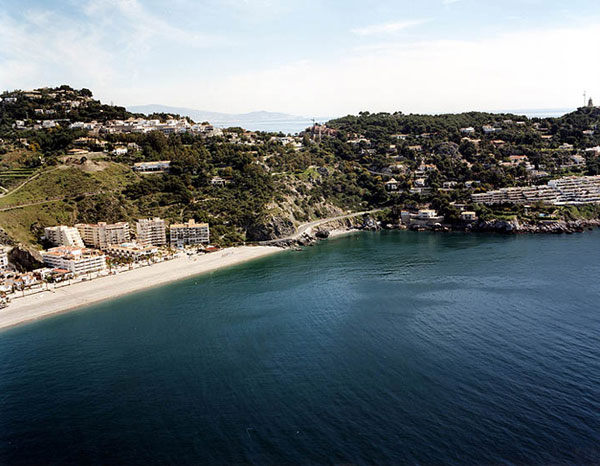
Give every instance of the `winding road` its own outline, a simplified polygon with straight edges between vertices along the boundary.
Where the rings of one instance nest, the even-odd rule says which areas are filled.
[[[262,242],[259,244],[267,245],[283,241],[299,239],[304,233],[309,233],[312,229],[331,222],[347,219],[374,213],[381,211],[382,209],[374,209],[374,210],[358,212],[354,213],[321,219],[306,223],[300,225],[294,234],[286,237]]]

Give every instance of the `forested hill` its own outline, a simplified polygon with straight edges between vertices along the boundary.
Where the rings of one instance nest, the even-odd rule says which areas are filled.
[[[125,119],[135,116],[123,107],[104,104],[97,100],[93,99],[93,93],[88,89],[77,90],[66,85],[55,88],[44,88],[28,91],[17,90],[13,91],[6,91],[0,94],[0,113],[2,129],[5,130],[17,120],[25,120],[34,119],[43,121],[52,119],[89,122],[94,120],[105,121],[116,119]]]
[[[529,118],[523,115],[505,114],[495,114],[480,112],[469,112],[457,114],[425,115],[405,114],[398,112],[393,114],[361,112],[358,116],[351,115],[328,122],[327,126],[352,134],[361,134],[369,138],[379,139],[399,134],[414,136],[435,134],[439,139],[459,142],[464,135],[460,128],[475,128],[475,134],[484,134],[482,128],[487,125],[496,128],[498,133],[512,141],[526,141],[534,144],[539,141],[541,135],[548,134],[558,136],[557,142],[585,145],[588,141],[582,131],[596,128],[600,123],[600,107],[583,107],[559,118]]]
[[[123,106],[105,104],[93,98],[93,92],[86,88],[78,90],[67,85],[63,85],[55,88],[43,88],[25,91],[21,90],[5,91],[0,94],[0,132],[6,133],[18,119],[27,123],[34,121],[87,122],[97,121],[101,123],[113,120],[124,120],[144,117],[164,120],[170,117],[179,117],[178,113],[160,111],[147,114],[130,112]]]
[[[493,114],[478,112],[472,112],[457,114],[429,115],[394,113],[395,114],[362,112],[357,116],[351,115],[337,119],[328,122],[328,126],[351,133],[363,134],[367,137],[389,136],[395,134],[410,134],[419,135],[425,133],[438,133],[442,136],[450,136],[464,127],[480,127],[491,124],[500,123],[505,120],[510,119],[514,121],[528,121],[527,117],[505,114]]]

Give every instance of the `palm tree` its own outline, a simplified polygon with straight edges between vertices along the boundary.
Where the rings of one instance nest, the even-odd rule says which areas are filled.
[[[107,257],[106,262],[107,265],[109,269],[109,274],[112,274],[113,258],[111,257]]]

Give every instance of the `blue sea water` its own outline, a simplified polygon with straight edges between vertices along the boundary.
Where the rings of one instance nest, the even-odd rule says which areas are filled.
[[[229,269],[126,297],[0,333],[0,464],[16,464],[265,464],[592,464],[600,462],[600,232],[568,236],[513,236],[386,232],[357,234],[325,242],[302,252],[286,252]]]
[[[229,127],[242,127],[251,131],[280,132],[287,134],[296,134],[304,131],[316,122],[320,124],[325,124],[329,121],[340,117],[333,117],[321,118],[321,117],[314,120],[309,118],[288,119],[276,120],[241,120],[239,121],[229,120],[225,122],[213,121],[218,127],[228,128]],[[518,115],[524,115],[530,118],[557,118],[562,116],[575,110],[566,108],[556,109],[530,109],[512,110],[494,111],[491,113],[510,113]]]
[[[295,134],[302,132],[314,125],[314,121],[311,119],[307,119],[267,120],[260,120],[252,121],[246,120],[240,121],[214,122],[217,126],[225,128],[234,127],[241,127],[247,130],[252,131],[274,132],[294,135]],[[326,120],[321,119],[316,121],[324,124]]]

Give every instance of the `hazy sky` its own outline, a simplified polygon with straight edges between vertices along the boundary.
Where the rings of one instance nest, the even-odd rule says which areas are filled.
[[[278,111],[308,116],[333,116],[365,110],[439,113],[456,111],[572,107],[581,105],[584,91],[600,100],[600,0],[242,0],[0,0],[0,89],[22,89],[63,84],[90,88],[101,100],[126,105],[157,103],[223,112]]]

